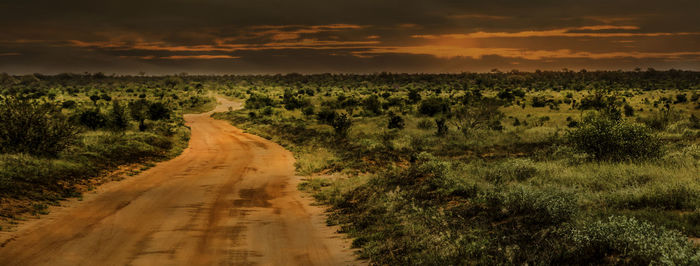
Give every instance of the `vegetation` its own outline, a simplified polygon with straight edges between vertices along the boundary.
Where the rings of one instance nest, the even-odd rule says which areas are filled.
[[[374,264],[404,265],[507,264],[645,264],[689,265],[700,263],[700,251],[688,239],[700,237],[700,132],[696,126],[700,109],[698,98],[677,95],[697,95],[700,88],[700,74],[694,72],[649,70],[636,72],[495,72],[487,74],[425,75],[382,74],[370,75],[303,75],[224,77],[229,86],[219,88],[221,93],[265,104],[246,105],[246,109],[215,115],[251,132],[271,139],[284,145],[295,153],[298,173],[309,177],[299,188],[312,193],[318,201],[331,207],[328,223],[338,225],[354,239],[353,246],[360,249],[359,254]],[[290,99],[303,99],[305,107],[289,108]]]
[[[248,131],[283,144],[295,153],[297,171],[308,179],[299,187],[313,194],[318,202],[330,206],[329,224],[336,224],[352,238],[360,256],[375,264],[405,265],[470,264],[640,264],[694,265],[700,263],[700,250],[688,239],[700,236],[700,73],[674,70],[650,71],[559,71],[470,73],[431,75],[426,74],[314,75],[118,77],[103,74],[0,76],[0,202],[2,218],[22,213],[45,213],[47,205],[60,198],[76,195],[98,175],[126,164],[169,158],[181,150],[189,136],[182,117],[183,112],[203,111],[213,105],[206,89],[244,100],[246,108],[214,115]]]
[[[45,207],[38,213],[33,206],[46,206],[66,197],[76,196],[103,180],[97,177],[126,165],[170,158],[178,154],[187,144],[190,130],[184,125],[183,112],[214,105],[203,89],[197,90],[195,81],[187,82],[178,77],[179,83],[172,85],[172,78],[107,77],[102,75],[80,75],[64,74],[55,76],[32,75],[21,77],[2,75],[5,81],[0,89],[0,174],[0,220],[10,221],[26,213],[35,215],[45,213]]]

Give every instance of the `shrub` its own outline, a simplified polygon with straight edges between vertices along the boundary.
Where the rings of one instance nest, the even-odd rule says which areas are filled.
[[[627,104],[623,106],[624,111],[624,115],[628,117],[630,117],[634,116],[634,111],[635,111],[633,107],[628,104]]]
[[[569,131],[567,135],[568,142],[577,149],[588,154],[592,155],[594,159],[599,160],[620,161],[634,159],[645,159],[659,157],[661,144],[655,135],[645,126],[621,120],[617,121],[600,115],[594,115],[585,118],[578,128]]]
[[[408,93],[408,101],[413,104],[417,103],[421,100],[421,96],[419,90],[415,89],[411,89]]]
[[[435,122],[437,129],[436,135],[439,136],[445,136],[448,132],[448,127],[444,118],[438,118],[440,119],[436,119]]]
[[[550,99],[545,98],[547,97],[541,96],[533,96],[532,101],[532,107],[544,107],[548,104],[552,102],[554,102]]]
[[[501,120],[503,115],[498,109],[501,103],[495,99],[489,98],[482,98],[480,101],[461,106],[451,113],[453,117],[452,121],[464,134],[468,134],[469,131],[473,129],[486,128],[496,130],[502,130]]]
[[[311,104],[309,100],[300,96],[296,95],[291,89],[287,89],[284,91],[283,98],[283,102],[285,109],[290,110],[298,109],[307,107]]]
[[[256,94],[252,94],[246,101],[245,104],[245,108],[248,109],[258,109],[263,108],[269,106],[274,106],[274,101],[269,96],[265,95]]]
[[[86,110],[82,112],[78,115],[78,120],[80,124],[92,130],[96,130],[96,129],[105,127],[107,123],[106,117],[97,109],[93,109],[91,110]]]
[[[363,100],[362,103],[363,106],[366,111],[373,115],[377,115],[382,113],[382,105],[377,95],[371,95]]]
[[[684,93],[680,94],[677,94],[676,97],[676,101],[673,103],[686,103],[688,100],[687,95]]]
[[[149,119],[154,120],[158,120],[169,119],[170,117],[170,109],[167,108],[163,103],[159,102],[154,102],[148,105],[148,115]]]
[[[317,114],[317,119],[318,119],[320,123],[331,125],[335,119],[337,115],[337,113],[333,110],[329,108],[324,108],[322,109]]]
[[[28,100],[22,100],[14,98],[5,98],[0,100],[0,152],[5,153],[27,153],[40,156],[55,156],[69,146],[76,139],[78,132],[78,128],[72,125],[68,119],[61,114],[57,106],[50,104],[44,104]]]
[[[72,100],[69,100],[62,102],[61,107],[64,109],[72,109],[76,107],[76,102]]]
[[[497,205],[492,207],[496,210],[500,210],[504,215],[513,216],[526,215],[526,219],[522,223],[533,225],[537,227],[544,227],[548,225],[557,225],[564,222],[570,221],[578,212],[578,208],[575,196],[570,194],[555,190],[537,190],[527,187],[514,187],[504,192],[498,193],[490,202]]]
[[[393,128],[399,129],[403,129],[405,126],[405,122],[403,118],[401,116],[391,113],[389,115],[388,129],[395,129]]]
[[[700,129],[700,118],[694,115],[696,114],[691,114],[690,119],[689,117],[690,126],[691,128],[696,129]]]
[[[113,130],[122,131],[128,128],[129,124],[128,116],[127,116],[125,108],[121,105],[119,101],[116,100],[112,102],[112,108],[108,114],[108,118],[110,126]]]
[[[593,263],[643,265],[682,265],[700,263],[699,258],[694,251],[693,245],[688,241],[687,237],[676,231],[660,228],[646,222],[622,216],[611,216],[604,220],[583,223],[581,227],[568,232],[565,236],[570,247],[565,259],[570,263]]]
[[[420,129],[422,129],[426,130],[431,129],[435,127],[435,123],[432,121],[428,119],[420,119],[422,120],[418,121],[417,126]]]
[[[339,114],[341,115],[336,115],[334,120],[333,121],[332,125],[335,131],[335,132],[338,136],[343,137],[347,136],[347,133],[352,123],[352,122],[349,117],[345,114]]]
[[[419,107],[419,112],[424,115],[433,116],[439,113],[447,113],[449,110],[449,104],[446,99],[438,97],[431,97],[422,101]]]

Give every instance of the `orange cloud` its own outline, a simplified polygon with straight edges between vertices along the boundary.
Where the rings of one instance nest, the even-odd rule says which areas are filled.
[[[316,34],[324,32],[332,32],[346,30],[353,30],[366,28],[366,26],[347,24],[331,24],[327,25],[314,25],[310,26],[298,25],[281,25],[283,26],[267,25],[249,27],[253,30],[263,30],[261,31],[253,31],[250,35],[254,37],[268,37],[272,40],[277,41],[284,41],[297,39],[301,38],[301,34]]]
[[[159,59],[211,59],[236,59],[241,58],[237,56],[221,55],[172,55],[174,56],[159,57]]]
[[[134,43],[126,42],[88,42],[76,40],[69,41],[69,45],[86,48],[96,48],[116,50],[134,50],[157,51],[180,52],[230,52],[246,50],[290,49],[326,49],[349,48],[355,48],[379,44],[379,41],[337,41],[331,40],[303,39],[302,40],[285,42],[273,42],[257,44],[245,44],[227,43],[219,39],[215,45],[197,45],[187,46],[177,45],[173,46],[162,42],[138,42]]]
[[[376,54],[384,54],[388,53],[403,54],[412,54],[431,55],[440,58],[448,58],[465,57],[479,59],[485,56],[493,55],[511,58],[519,58],[531,60],[566,58],[604,59],[615,58],[658,58],[677,59],[686,56],[700,56],[700,52],[610,52],[598,53],[579,51],[573,51],[568,49],[550,50],[532,50],[509,48],[474,48],[455,46],[426,45],[422,46],[398,47],[381,47],[373,48],[369,51],[357,52],[352,53],[359,57],[370,57]]]
[[[578,31],[590,31],[613,30],[638,30],[640,27],[634,26],[595,25],[595,26],[574,27],[549,30],[533,31],[507,32],[485,32],[481,31],[467,34],[451,34],[429,35],[412,35],[413,38],[430,39],[442,39],[446,38],[457,39],[501,38],[517,38],[540,37],[650,37],[667,36],[690,35],[700,35],[700,32],[684,32],[674,33],[668,32],[646,33],[624,32],[575,32]]]

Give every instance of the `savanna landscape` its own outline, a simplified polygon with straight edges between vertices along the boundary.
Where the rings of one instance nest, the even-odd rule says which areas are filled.
[[[700,0],[489,0],[333,0],[142,0],[60,1],[0,1],[0,266],[168,265],[700,265]]]
[[[273,259],[256,253],[257,232],[268,230],[261,219],[306,232],[311,240],[318,227],[334,237],[329,245],[343,250],[306,258],[311,262],[329,264],[431,265],[498,264],[643,264],[688,265],[700,263],[700,74],[690,71],[556,71],[443,74],[352,74],[215,76],[181,75],[157,77],[81,74],[2,76],[0,184],[3,240],[0,252],[35,264],[37,254],[15,251],[18,247],[33,249],[21,239],[69,237],[30,229],[44,227],[58,229],[49,223],[22,227],[55,209],[59,220],[79,209],[101,204],[123,215],[143,198],[154,197],[143,208],[156,208],[159,200],[202,198],[190,211],[204,209],[211,215],[223,210],[228,218],[208,218],[209,223],[235,224],[210,231],[230,237],[189,236],[218,244],[228,262],[284,264],[283,255]],[[189,191],[196,183],[177,184],[178,174],[192,171],[198,183],[211,177],[217,190]],[[298,208],[300,213],[313,213],[315,218],[303,223],[276,218]],[[165,219],[180,221],[177,213],[145,214],[138,208],[133,219]],[[219,252],[200,251],[195,264],[209,264],[221,259]],[[114,213],[91,214],[84,216],[87,221],[98,215],[97,228]],[[218,177],[234,173],[242,176],[233,185]],[[137,256],[120,262],[140,263],[159,261]],[[88,236],[65,241],[95,244]],[[293,245],[315,250],[317,245],[295,241]],[[219,155],[226,151],[239,156],[232,161]],[[199,226],[196,219],[182,225],[184,229]],[[96,192],[104,182],[117,188]],[[285,202],[305,203],[312,211]],[[251,249],[231,255],[236,246]],[[170,187],[175,196],[158,195]],[[66,246],[52,252],[75,252]],[[162,241],[150,234],[151,246]],[[77,206],[58,207],[68,200]],[[221,132],[231,132],[229,137],[218,137]],[[122,234],[136,234],[127,227]],[[226,142],[233,136],[239,144]],[[128,194],[138,187],[141,194]],[[343,260],[330,259],[342,253]]]

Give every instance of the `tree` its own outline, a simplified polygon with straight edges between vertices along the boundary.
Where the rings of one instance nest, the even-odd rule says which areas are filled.
[[[158,120],[169,119],[170,117],[170,111],[163,103],[159,102],[152,102],[148,107],[148,116],[150,120],[154,120],[154,121]]]
[[[336,115],[335,119],[333,121],[332,126],[334,129],[337,136],[342,137],[346,137],[350,127],[351,127],[352,123],[351,119],[345,114],[339,114],[341,115]]]
[[[502,128],[500,121],[504,115],[498,110],[501,104],[498,100],[491,98],[483,98],[479,101],[475,102],[470,105],[462,105],[453,112],[451,114],[452,118],[451,122],[460,130],[465,134],[468,134],[470,130],[474,129],[485,128],[496,130],[501,130]]]
[[[144,131],[146,129],[145,122],[146,117],[147,119],[148,105],[149,107],[148,101],[147,101],[143,99],[139,99],[141,100],[134,101],[129,103],[128,107],[132,118],[139,123],[139,129],[140,131]]]
[[[409,89],[408,98],[409,102],[413,104],[420,102],[421,98],[421,96],[419,90],[415,89],[411,89],[410,91]]]
[[[128,128],[129,123],[125,108],[121,104],[119,101],[116,100],[112,102],[112,108],[109,114],[109,122],[112,129],[118,131],[122,131]]]
[[[97,104],[97,101],[101,99],[100,98],[98,95],[91,95],[89,98],[93,103],[96,107]]]
[[[437,129],[436,134],[438,136],[443,136],[447,135],[448,131],[448,127],[446,123],[446,119],[442,118],[439,118],[435,120],[435,121]]]

